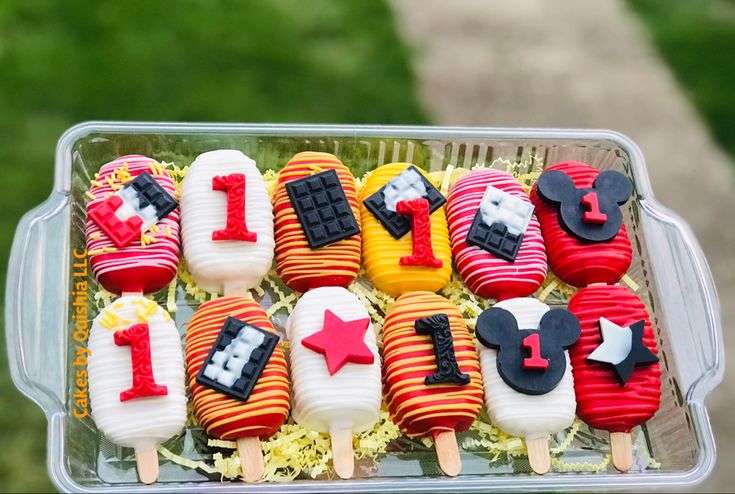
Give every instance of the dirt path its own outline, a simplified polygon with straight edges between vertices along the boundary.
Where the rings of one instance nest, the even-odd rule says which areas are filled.
[[[489,2],[485,0],[444,1],[440,0],[392,0],[400,31],[413,49],[421,99],[435,123],[449,125],[610,128],[625,133],[639,144],[646,156],[649,172],[658,199],[688,220],[705,250],[718,286],[726,335],[735,325],[735,224],[734,166],[713,142],[700,117],[685,98],[666,65],[656,55],[637,20],[620,1],[590,0]],[[728,407],[735,401],[735,365],[708,402],[718,444],[718,467],[700,490],[729,490],[735,482],[735,470],[727,467],[735,461],[735,422]],[[727,360],[735,363],[735,345],[730,345]]]

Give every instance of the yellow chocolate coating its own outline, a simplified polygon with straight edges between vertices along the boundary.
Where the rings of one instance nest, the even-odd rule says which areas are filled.
[[[452,262],[449,236],[445,212],[443,206],[431,214],[431,237],[434,254],[444,265],[440,268],[433,268],[425,266],[401,266],[398,260],[403,256],[409,256],[413,253],[412,232],[399,239],[394,238],[365,206],[363,201],[382,187],[402,171],[412,165],[408,163],[391,163],[378,168],[371,173],[365,183],[360,202],[362,230],[362,247],[363,263],[368,277],[376,288],[394,297],[409,291],[425,291],[436,292],[447,284],[451,276]],[[434,183],[426,172],[420,169],[421,173]]]

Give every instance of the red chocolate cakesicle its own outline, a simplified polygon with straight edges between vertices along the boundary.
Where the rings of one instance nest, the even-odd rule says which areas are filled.
[[[176,185],[165,169],[154,159],[138,155],[131,155],[121,157],[102,166],[87,194],[91,199],[87,206],[85,233],[91,268],[98,281],[105,289],[116,294],[125,292],[138,293],[153,293],[163,288],[176,276],[180,250],[179,211],[175,203]],[[141,189],[152,190],[151,181],[161,187],[155,194],[166,199],[167,203],[174,210],[158,209],[158,218],[155,210],[159,205],[146,204],[139,194]]]
[[[538,289],[545,279],[547,268],[546,252],[540,226],[524,188],[513,176],[504,171],[491,169],[477,169],[459,179],[451,188],[447,197],[446,212],[455,263],[462,277],[472,292],[481,297],[502,300],[530,295]]]
[[[221,439],[237,441],[246,481],[258,481],[263,473],[263,461],[258,439],[269,437],[279,430],[289,415],[289,386],[286,362],[273,327],[265,311],[254,300],[238,297],[222,297],[201,305],[190,321],[186,335],[186,356],[188,380],[196,416],[208,435]]]
[[[653,417],[659,407],[661,370],[658,363],[656,341],[646,308],[640,299],[626,288],[619,285],[608,286],[596,285],[579,290],[570,300],[568,308],[580,321],[581,335],[578,341],[569,351],[572,364],[578,416],[592,427],[610,432],[613,464],[621,471],[626,471],[632,467],[631,430]]]
[[[594,238],[594,232],[588,240],[581,240],[563,220],[559,209],[571,213],[566,217],[572,225],[574,214],[578,216],[576,226],[587,227],[588,231],[609,229],[618,225],[613,219],[613,214],[620,220],[620,213],[611,210],[619,208],[618,196],[611,194],[608,202],[599,183],[596,195],[580,189],[591,189],[598,178],[604,174],[607,179],[612,174],[627,179],[624,175],[612,171],[602,172],[591,166],[582,162],[566,161],[549,166],[543,173],[542,177],[550,171],[562,172],[572,179],[569,184],[561,183],[568,188],[558,187],[566,194],[565,198],[572,198],[576,203],[562,202],[560,207],[558,202],[551,201],[539,194],[537,182],[532,189],[530,197],[534,205],[546,246],[550,268],[561,280],[573,286],[582,287],[594,283],[602,283],[613,284],[618,282],[629,268],[632,258],[632,252],[625,226],[622,221],[607,241]],[[610,203],[610,209],[607,215],[600,211],[600,206]],[[606,180],[606,185],[615,180]],[[575,195],[574,186],[579,193]]]
[[[303,152],[295,155],[280,171],[273,199],[275,222],[275,256],[277,272],[287,286],[298,292],[325,286],[348,286],[358,275],[361,253],[360,212],[355,180],[350,171],[341,161],[331,154],[319,152]]]
[[[389,310],[383,328],[383,374],[386,399],[392,419],[407,436],[433,436],[440,466],[447,475],[454,476],[460,472],[461,464],[455,433],[465,431],[471,426],[483,405],[483,392],[479,361],[472,338],[458,308],[445,298],[430,292],[410,292],[399,297]]]

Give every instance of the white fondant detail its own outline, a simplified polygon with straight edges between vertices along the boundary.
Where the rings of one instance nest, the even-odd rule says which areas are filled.
[[[211,357],[210,362],[205,365],[204,371],[204,375],[227,387],[231,387],[240,376],[244,367],[248,362],[253,351],[261,345],[265,338],[264,334],[255,330],[248,326],[245,326],[239,330],[238,334],[223,350],[214,352]]]
[[[521,234],[525,232],[533,215],[534,207],[529,201],[525,201],[489,184],[480,203],[480,209],[482,217],[482,221],[489,226],[497,222],[504,224],[510,234],[517,235]]]
[[[147,316],[150,336],[151,360],[155,383],[167,386],[167,395],[132,399],[124,402],[120,402],[120,393],[132,387],[131,346],[117,346],[114,341],[114,333],[125,329],[138,322],[139,304],[150,302],[142,296],[126,296],[115,301],[112,305],[121,307],[112,309],[121,321],[127,320],[111,330],[101,325],[99,316],[94,320],[88,341],[89,357],[88,365],[91,414],[99,430],[117,445],[134,448],[151,447],[165,441],[179,432],[185,426],[187,407],[185,384],[185,372],[181,339],[173,321],[164,317],[164,310],[159,306],[153,315]]]
[[[600,317],[599,322],[601,330],[603,342],[588,356],[589,360],[617,365],[628,357],[632,348],[632,332],[629,326],[622,327],[614,323],[603,317]]]
[[[328,372],[324,355],[303,347],[301,340],[323,329],[324,311],[328,309],[344,321],[369,318],[369,314],[355,295],[341,287],[323,287],[308,291],[298,301],[287,322],[286,331],[291,344],[290,357],[290,372],[292,380],[292,411],[294,419],[306,428],[322,432],[349,428],[355,433],[370,430],[378,419],[382,397],[380,357],[372,322],[368,327],[363,340],[375,357],[372,365],[347,362],[333,377]]]
[[[553,390],[543,395],[529,395],[521,393],[508,386],[499,374],[497,367],[497,351],[478,343],[477,348],[479,352],[484,385],[486,407],[493,423],[502,430],[510,434],[531,439],[545,437],[563,430],[573,423],[576,406],[571,364],[566,350],[567,367],[563,378]],[[543,315],[550,310],[548,306],[533,298],[513,298],[498,303],[494,306],[509,310],[518,321],[519,329],[537,329]]]
[[[156,209],[151,204],[140,210],[140,201],[137,192],[131,187],[124,187],[115,194],[119,195],[123,202],[115,212],[115,214],[121,221],[125,221],[131,217],[136,216],[140,217],[143,222],[141,226],[142,233],[159,221]]]
[[[182,233],[184,253],[189,269],[199,287],[210,292],[224,293],[225,286],[237,289],[249,289],[259,285],[271,266],[275,247],[273,228],[273,218],[271,202],[263,179],[253,160],[237,150],[216,150],[199,155],[191,165],[182,184],[182,196],[180,204]],[[212,241],[212,231],[223,229],[226,223],[227,193],[211,189],[214,176],[222,176],[243,173],[246,177],[246,223],[248,230],[257,234],[257,242],[230,240]]]
[[[405,200],[409,200],[426,197],[427,193],[426,187],[420,174],[414,169],[408,168],[400,173],[386,184],[383,192],[386,208],[391,211],[395,212],[397,202]]]

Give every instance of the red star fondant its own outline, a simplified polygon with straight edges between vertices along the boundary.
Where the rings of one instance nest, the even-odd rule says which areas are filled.
[[[321,330],[302,340],[302,345],[307,348],[318,353],[324,354],[329,374],[334,375],[348,362],[360,364],[373,364],[374,356],[363,340],[366,331],[370,322],[369,318],[360,319],[349,321],[344,321],[327,308],[324,313],[324,322]]]

